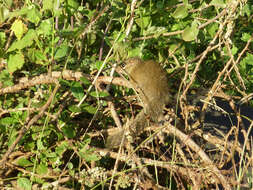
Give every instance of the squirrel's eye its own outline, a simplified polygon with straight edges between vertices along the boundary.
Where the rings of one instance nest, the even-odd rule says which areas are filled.
[[[126,62],[123,62],[121,65],[122,69],[123,68],[126,66]]]

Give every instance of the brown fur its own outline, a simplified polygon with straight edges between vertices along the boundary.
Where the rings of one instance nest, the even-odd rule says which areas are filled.
[[[149,120],[154,122],[158,122],[162,116],[162,113],[164,105],[169,102],[170,97],[169,92],[168,81],[166,75],[166,73],[159,64],[151,60],[147,61],[143,61],[138,58],[129,58],[126,62],[125,70],[129,77],[131,83],[133,87],[138,94],[143,105],[143,109],[129,124],[129,128],[131,136],[135,137],[139,135],[145,127],[149,125]],[[119,146],[122,138],[124,134],[122,129],[117,135],[109,136],[106,143],[106,147],[110,148],[114,148]]]

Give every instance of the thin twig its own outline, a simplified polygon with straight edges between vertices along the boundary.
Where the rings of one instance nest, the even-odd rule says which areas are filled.
[[[34,123],[40,119],[42,117],[46,110],[50,105],[54,98],[57,91],[60,86],[58,83],[57,83],[54,89],[54,90],[44,106],[42,106],[40,112],[36,115],[25,125],[24,125],[20,131],[18,136],[11,146],[9,148],[7,152],[5,153],[0,162],[0,166],[4,166],[9,156],[21,139],[26,133]]]

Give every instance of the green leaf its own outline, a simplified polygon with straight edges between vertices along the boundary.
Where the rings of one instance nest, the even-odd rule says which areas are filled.
[[[96,61],[95,66],[98,71],[101,67],[103,63],[103,61]]]
[[[49,154],[48,152],[46,156],[49,158],[53,158],[57,157],[57,156],[56,152],[49,152]]]
[[[25,7],[21,9],[18,9],[10,13],[10,19],[12,19],[12,18],[21,16],[26,14],[31,10],[27,7]]]
[[[225,8],[226,6],[226,2],[225,4],[223,0],[212,0],[210,3],[210,5],[214,5],[216,7]]]
[[[250,17],[252,13],[251,14],[252,7],[251,9],[252,5],[247,4],[243,6],[241,16],[245,16]]]
[[[86,134],[83,138],[82,145],[85,146],[89,144],[90,144],[91,140],[91,137],[90,136]]]
[[[105,37],[105,40],[106,44],[110,47],[112,47],[112,42],[111,44],[110,37],[109,39],[106,35]]]
[[[181,5],[183,6],[178,6],[174,12],[173,14],[172,12],[172,16],[177,19],[182,19],[188,16],[188,6],[186,5]]]
[[[69,47],[67,45],[63,45],[59,47],[56,51],[54,58],[56,60],[60,59],[66,56],[67,56],[68,51]]]
[[[80,80],[83,84],[88,85],[92,84],[91,83],[87,78],[83,77],[81,77]]]
[[[97,108],[92,106],[87,106],[83,107],[83,110],[91,114],[95,114],[97,110]]]
[[[11,7],[13,4],[13,0],[6,0],[4,1],[6,6],[9,8],[11,8]]]
[[[40,35],[48,36],[52,34],[53,30],[52,32],[53,28],[53,20],[51,19],[45,19],[47,20],[42,20],[40,25],[39,26],[37,30],[37,34]]]
[[[250,39],[251,35],[248,33],[243,33],[241,39],[242,41],[246,42]]]
[[[231,53],[232,51],[232,55],[236,55],[237,51],[238,53],[238,49],[234,44],[231,50],[232,50]]]
[[[35,147],[35,142],[33,141],[31,142],[29,142],[25,143],[24,148],[26,151],[30,151],[34,149]]]
[[[64,126],[62,129],[64,135],[68,137],[69,138],[74,138],[76,134],[74,129],[72,127]]]
[[[116,43],[118,42],[118,43],[123,41],[125,39],[126,35],[125,33],[120,33],[120,35],[117,40]]]
[[[100,160],[100,159],[96,154],[88,153],[79,152],[80,156],[86,160],[87,162],[96,161]]]
[[[39,140],[38,138],[37,143],[38,150],[45,150],[46,148],[43,144],[43,143],[40,138]]]
[[[158,1],[157,3],[156,1],[156,8],[161,9],[165,8],[164,7],[164,3],[162,1]]]
[[[42,66],[46,66],[50,63],[49,62],[47,59],[46,52],[42,52],[44,51],[40,49],[35,49],[29,48],[27,52],[27,57],[28,57],[30,62],[35,62],[37,64],[44,65]]]
[[[17,119],[16,119],[13,117],[6,117],[1,119],[0,120],[0,124],[3,125],[7,125],[8,126],[13,124],[18,123]]]
[[[19,178],[17,181],[17,186],[22,189],[25,190],[31,190],[32,189],[32,185],[30,180],[26,178]]]
[[[42,61],[47,61],[47,58],[44,54],[44,53],[39,50],[36,50],[34,53],[36,60],[37,63],[44,62]]]
[[[37,174],[42,175],[46,175],[48,173],[48,169],[46,165],[44,164],[39,164],[36,169]]]
[[[79,5],[79,3],[75,0],[67,0],[68,6],[70,6],[72,8],[77,9]]]
[[[110,95],[109,93],[104,91],[100,92],[93,91],[89,94],[92,96],[97,98],[100,97],[101,98],[106,97]]]
[[[194,24],[193,23],[191,27],[189,27],[189,26],[185,28],[185,29],[182,34],[182,36],[183,40],[187,41],[191,41],[196,39],[199,31],[198,26]]]
[[[162,34],[168,31],[166,29],[165,27],[160,27],[152,26],[150,27],[145,31],[144,30],[144,35],[149,35],[154,34],[155,36],[154,37],[156,38],[160,36]]]
[[[67,165],[68,169],[73,169],[73,163],[70,162],[69,161]]]
[[[130,49],[129,46],[129,44],[125,42],[119,42],[114,44],[115,50],[115,55],[116,53],[118,57],[120,57],[125,58],[127,53],[127,50]]]
[[[71,105],[68,109],[72,112],[75,113],[80,113],[82,111],[81,108],[75,105]]]
[[[24,58],[23,54],[19,53],[18,53],[14,55],[10,55],[8,61],[8,71],[11,73],[15,72],[17,70],[22,68],[24,64]]]
[[[37,25],[39,22],[41,18],[42,17],[40,12],[36,7],[32,7],[28,13],[27,12],[27,17],[29,21]]]
[[[6,34],[4,32],[0,32],[0,47],[3,47],[6,41]],[[0,51],[1,53],[1,49]]]
[[[7,142],[9,148],[15,141],[18,133],[15,129],[14,129],[9,136],[8,143]]]
[[[211,25],[207,27],[208,33],[212,36],[210,37],[214,37],[215,36],[218,29],[219,25],[218,23],[211,23],[213,24],[209,24]]]
[[[87,144],[85,145],[81,148],[79,152],[80,156],[86,160],[87,162],[94,161],[98,161],[100,159],[95,153],[94,155],[94,151],[91,149],[87,149]]]
[[[32,162],[23,157],[19,158],[16,162],[16,164],[23,167],[31,166],[34,164]]]
[[[43,0],[43,11],[48,10],[53,10],[54,6],[54,1],[52,0]]]
[[[248,65],[253,66],[253,54],[251,54],[247,53],[246,57],[244,57],[242,61],[241,61],[239,65]]]
[[[96,35],[94,33],[90,33],[87,35],[88,41],[88,45],[92,45],[96,40]]]
[[[253,55],[249,53],[247,53],[245,58],[243,58],[239,65],[240,72],[245,78],[246,76],[246,82],[248,82],[252,83],[253,82],[249,82],[253,80]],[[252,86],[252,84],[249,85]]]
[[[135,20],[137,24],[140,28],[145,29],[151,22],[151,17],[149,16],[146,16],[136,19]]]
[[[61,85],[64,85],[70,87],[72,84],[70,81],[66,80],[60,78],[59,81]]]
[[[134,48],[133,48],[128,51],[128,57],[137,57],[142,55],[142,48],[138,47]]]
[[[2,24],[9,16],[10,12],[8,8],[2,5],[0,5],[0,24]]]
[[[26,25],[20,20],[18,19],[16,20],[15,20],[11,27],[11,29],[14,33],[18,40],[20,40],[22,37],[25,32],[26,34],[27,29]]]
[[[56,147],[55,152],[59,155],[61,156],[67,149],[68,147],[68,143],[64,141],[60,144],[60,145]]]
[[[32,45],[34,40],[36,37],[36,32],[34,30],[30,29],[22,39],[18,41],[15,41],[7,51],[8,52],[14,51],[14,50],[18,49],[20,50],[24,48],[28,47]]]
[[[78,99],[79,100],[81,100],[83,98],[84,94],[84,90],[81,84],[79,83],[81,82],[73,82],[73,83],[70,89],[74,97]]]

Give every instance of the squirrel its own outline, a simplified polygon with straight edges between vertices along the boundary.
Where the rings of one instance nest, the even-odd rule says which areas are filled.
[[[138,58],[130,58],[125,61],[126,65],[124,69],[129,78],[131,84],[134,89],[137,93],[143,106],[143,110],[137,114],[137,115],[129,124],[129,129],[131,137],[136,137],[142,132],[145,127],[149,125],[149,120],[156,123],[160,121],[163,115],[162,113],[164,107],[170,100],[170,96],[167,75],[166,77],[166,73],[160,65],[154,61],[150,60],[144,61]],[[124,134],[124,129],[122,129],[114,135],[108,137],[106,141],[106,148],[114,148],[119,146],[122,138]]]

